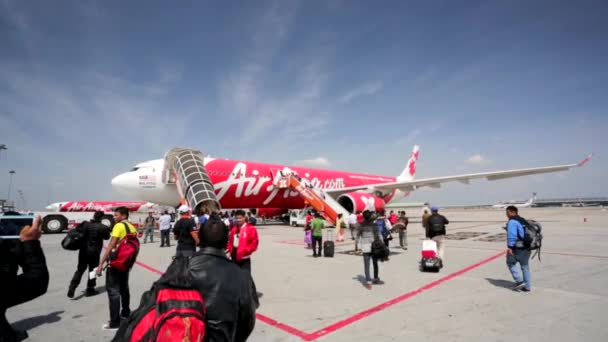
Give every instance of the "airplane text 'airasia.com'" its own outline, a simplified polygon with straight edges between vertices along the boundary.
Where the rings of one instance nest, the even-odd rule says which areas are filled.
[[[287,166],[254,162],[208,158],[204,159],[205,169],[214,185],[216,196],[223,208],[273,208],[300,209],[305,207],[305,202],[295,190],[275,188],[274,182],[276,175],[280,171],[296,175],[302,179],[302,183],[322,190],[328,195],[335,199],[348,211],[361,211],[367,208],[383,209],[385,204],[402,198],[411,192],[421,187],[439,188],[442,183],[456,181],[467,184],[469,180],[482,178],[493,180],[550,172],[563,171],[585,164],[591,157],[575,164],[480,173],[422,179],[415,179],[416,166],[419,156],[419,147],[415,146],[400,175],[396,177],[371,175],[358,173]],[[181,199],[175,184],[163,184],[162,175],[164,167],[164,158],[140,163],[128,172],[116,176],[112,181],[113,187],[130,198],[165,205],[177,205]]]

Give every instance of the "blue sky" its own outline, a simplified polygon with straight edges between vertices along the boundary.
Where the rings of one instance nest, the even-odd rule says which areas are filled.
[[[29,207],[40,208],[49,201],[127,199],[112,191],[109,180],[140,161],[158,158],[174,145],[199,148],[213,156],[394,175],[400,174],[414,143],[422,145],[417,177],[425,177],[576,162],[592,151],[596,156],[586,167],[569,172],[494,182],[478,181],[468,186],[456,184],[414,193],[409,201],[430,201],[441,204],[474,203],[527,198],[534,190],[540,197],[608,195],[606,132],[608,128],[608,20],[608,4],[603,1],[415,1],[302,1],[180,2],[181,8],[172,2],[66,1],[41,2],[0,0],[0,142],[10,147],[0,155],[0,185],[0,197],[6,197],[9,170],[15,169],[13,200],[17,189],[23,190]]]

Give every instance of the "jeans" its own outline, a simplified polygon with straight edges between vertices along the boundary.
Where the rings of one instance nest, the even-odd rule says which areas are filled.
[[[321,256],[322,248],[322,237],[320,236],[313,236],[312,239],[312,243],[313,255],[316,256]],[[316,248],[318,244],[318,253],[315,251],[317,250]]]
[[[170,229],[160,230],[161,246],[162,247],[166,246],[165,245],[169,247],[170,245]]]
[[[373,268],[374,279],[376,280],[380,278],[379,277],[378,263],[377,259],[372,256],[371,253],[363,253],[364,265],[365,278],[368,283],[372,281],[370,277],[369,266],[370,268],[370,259],[372,260]]]
[[[251,259],[244,259],[236,263],[241,269],[242,270],[247,273],[248,276],[251,280],[251,286],[252,296],[257,309],[259,306],[259,300],[256,286],[251,273]]]
[[[108,268],[106,275],[106,290],[108,294],[110,314],[110,325],[120,325],[120,316],[127,317],[130,315],[130,294],[128,281],[129,275],[129,271],[123,272]],[[120,311],[122,305],[122,313]]]
[[[148,237],[150,238],[150,242],[153,242],[153,237],[154,227],[147,227],[145,228],[144,243],[146,243]]]
[[[506,262],[513,277],[514,281],[518,283],[525,282],[525,286],[528,291],[531,287],[530,276],[529,264],[529,260],[531,255],[531,251],[523,249],[513,249],[513,255],[507,255]],[[519,262],[520,267],[517,266]],[[519,269],[519,268],[521,268],[521,273]],[[523,273],[523,279],[521,278]]]
[[[400,247],[405,248],[409,247],[408,246],[407,237],[407,230],[399,230],[399,235]]]
[[[88,268],[89,272],[95,270],[99,264],[100,255],[90,255],[85,252],[87,251],[79,251],[78,261],[77,270],[76,270],[70,283],[69,287],[74,289],[77,288],[81,281],[82,276]],[[94,289],[96,286],[96,278],[90,280],[87,273],[87,289]]]

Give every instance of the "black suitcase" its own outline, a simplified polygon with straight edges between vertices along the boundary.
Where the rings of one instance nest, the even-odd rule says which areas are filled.
[[[326,241],[324,241],[323,246],[323,251],[324,257],[334,257],[335,249],[335,244],[333,240],[333,229],[326,229]]]
[[[421,271],[430,271],[439,272],[442,267],[443,267],[441,259],[437,257],[429,258],[425,258],[423,257],[420,262]]]

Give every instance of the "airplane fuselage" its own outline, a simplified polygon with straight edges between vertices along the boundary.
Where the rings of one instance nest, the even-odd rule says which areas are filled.
[[[277,172],[286,170],[301,177],[304,183],[308,183],[319,189],[335,189],[356,186],[390,182],[394,182],[396,177],[379,176],[366,174],[277,165],[254,162],[205,158],[205,168],[214,186],[217,198],[223,208],[276,208],[297,209],[305,207],[304,200],[294,191],[288,189],[282,190],[276,189],[273,184],[274,176]],[[179,194],[175,185],[162,183],[163,158],[139,164],[134,170],[120,175],[113,180],[112,184],[125,194],[135,199],[166,205],[176,205],[179,201]],[[396,198],[395,190],[388,194],[384,194],[383,199],[388,202]]]

